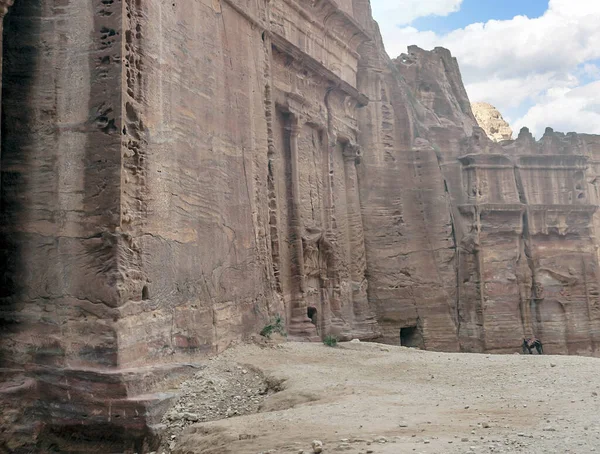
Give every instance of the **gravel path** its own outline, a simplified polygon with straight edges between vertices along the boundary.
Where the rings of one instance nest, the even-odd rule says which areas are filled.
[[[311,442],[316,439],[323,443],[323,453],[373,454],[422,453],[600,453],[600,360],[594,358],[523,355],[446,354],[366,343],[345,343],[334,349],[318,344],[287,343],[272,346],[244,345],[233,348],[214,360],[196,378],[197,386],[184,385],[186,395],[176,412],[196,414],[199,419],[226,418],[210,422],[185,421],[170,442],[173,454],[214,453],[250,454],[265,453],[312,453]],[[242,396],[244,389],[249,390],[239,406],[235,407],[236,396]],[[229,372],[233,379],[223,381]],[[220,408],[215,413],[210,405]],[[275,393],[267,390],[283,389]]]

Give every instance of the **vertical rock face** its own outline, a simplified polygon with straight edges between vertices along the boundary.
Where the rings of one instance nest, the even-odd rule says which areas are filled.
[[[508,123],[503,118],[499,111],[493,106],[487,103],[481,102],[476,102],[471,105],[475,117],[480,127],[483,128],[486,133],[491,140],[498,142],[505,140],[511,140],[513,133]]]
[[[195,358],[213,354],[257,332],[279,313],[292,339],[315,340],[332,333],[342,339],[359,338],[439,350],[514,352],[525,335],[541,337],[547,352],[596,354],[599,331],[597,213],[600,139],[595,136],[547,132],[538,142],[524,129],[517,139],[494,143],[476,123],[456,61],[445,48],[428,52],[413,46],[393,61],[386,55],[367,0],[296,2],[292,0],[245,2],[234,0],[183,2],[115,0],[48,2],[17,2],[4,19],[1,182],[0,390],[2,439],[9,451],[23,445],[69,452],[145,451],[155,443],[153,428],[172,396],[161,391],[179,374],[188,373]]]

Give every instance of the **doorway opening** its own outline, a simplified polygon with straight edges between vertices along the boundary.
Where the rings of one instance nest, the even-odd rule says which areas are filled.
[[[317,325],[317,308],[313,306],[309,306],[308,308],[307,306],[307,316],[316,327]]]
[[[149,290],[147,286],[143,286],[142,291],[142,300],[147,300],[150,298],[149,294]]]
[[[423,345],[423,339],[420,330],[417,326],[410,326],[408,327],[404,327],[400,329],[400,345],[402,346],[416,348],[421,348]]]

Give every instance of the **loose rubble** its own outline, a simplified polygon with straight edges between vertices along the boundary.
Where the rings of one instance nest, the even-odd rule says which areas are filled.
[[[192,424],[206,422],[255,413],[259,411],[260,406],[268,394],[272,392],[266,379],[260,371],[253,367],[230,362],[212,361],[204,366],[202,370],[180,385],[178,391],[180,395],[175,404],[163,415],[162,422],[166,428],[165,433],[162,438],[169,441],[163,447],[167,452],[175,446],[175,440],[180,432]]]

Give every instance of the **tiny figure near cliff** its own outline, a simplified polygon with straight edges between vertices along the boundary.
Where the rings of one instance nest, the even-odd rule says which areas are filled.
[[[534,347],[537,351],[539,355],[543,354],[543,347],[542,342],[534,337],[530,338],[528,338],[523,340],[522,349],[524,354],[528,352],[530,353],[528,354],[533,354],[532,350]]]

